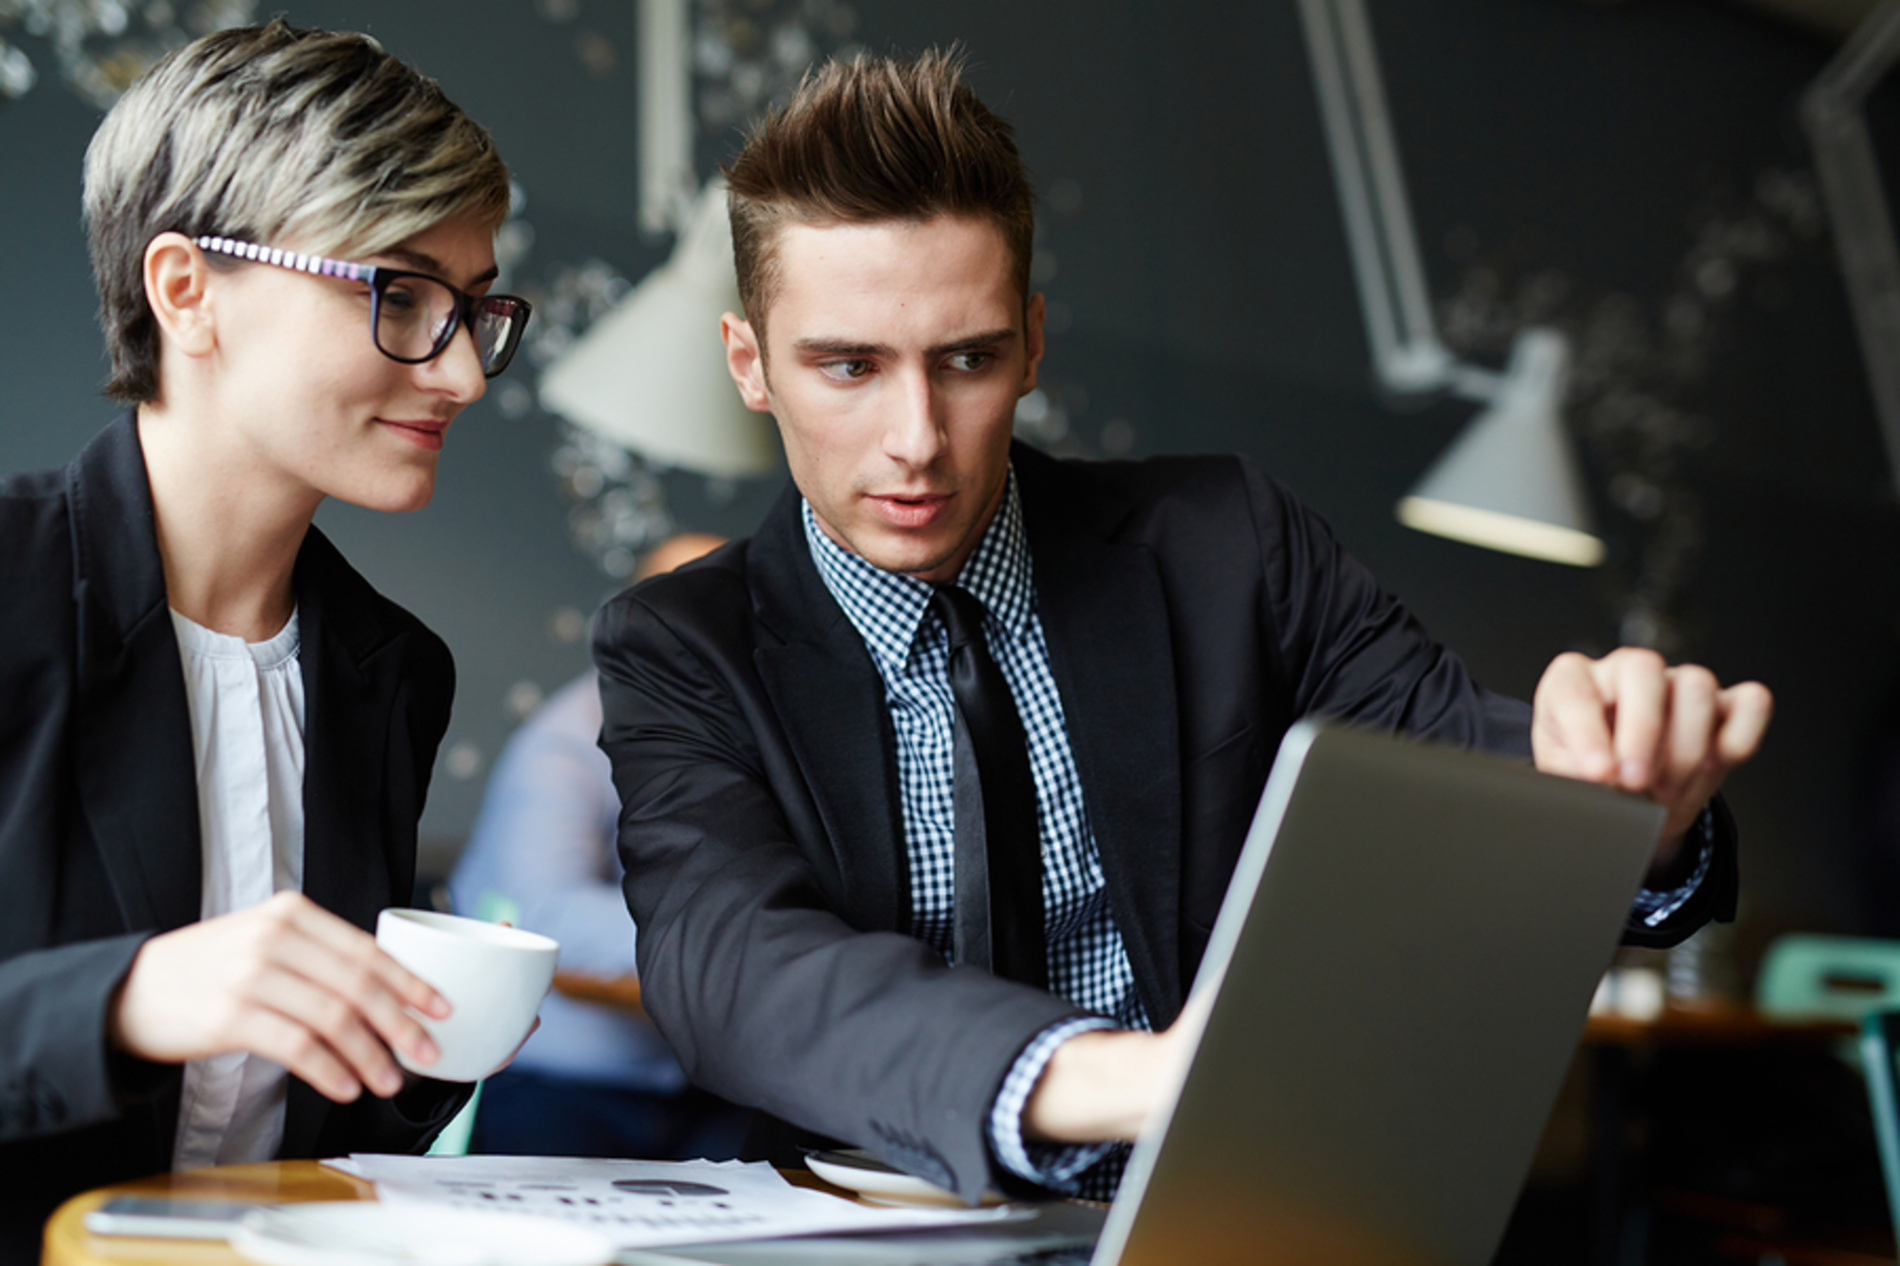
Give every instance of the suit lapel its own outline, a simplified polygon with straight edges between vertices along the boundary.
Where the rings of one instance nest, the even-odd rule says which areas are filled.
[[[180,656],[170,618],[150,491],[135,425],[128,414],[95,438],[68,469],[68,488],[74,519],[79,695],[74,728],[74,767],[89,828],[101,853],[128,930],[170,931],[198,919],[201,908],[202,849],[191,726]]]
[[[866,646],[820,578],[804,537],[798,494],[789,486],[749,545],[747,574],[758,619],[770,635],[755,653],[755,663],[822,820],[831,848],[838,890],[853,925],[866,929],[908,930],[910,913],[906,845],[895,779],[895,741],[880,678]],[[889,847],[864,849],[862,841],[889,841]]]
[[[395,902],[407,903],[411,893],[393,891],[390,842],[384,815],[389,725],[400,683],[406,632],[390,633],[376,617],[375,604],[338,594],[337,572],[346,567],[327,540],[313,526],[299,555],[295,578],[299,617],[299,659],[305,694],[304,816],[305,820],[304,893],[314,901],[360,927],[372,930],[377,911]]]
[[[1072,491],[1072,481],[1054,462],[1019,445],[1014,452],[1035,576],[1037,603],[1110,899],[1148,1017],[1157,1028],[1170,1024],[1182,1003],[1178,933],[1181,856],[1181,801],[1176,695],[1167,607],[1155,560],[1146,546],[1115,542],[1114,529],[1127,507]]]
[[[300,551],[294,578],[299,622],[299,661],[305,696],[304,836],[303,891],[311,900],[362,929],[373,931],[376,914],[388,905],[409,903],[411,892],[399,891],[385,815],[388,731],[401,679],[405,633],[391,634],[377,617],[376,603],[347,591],[355,577],[325,537],[313,526]],[[282,1155],[299,1156],[311,1153],[331,1104],[301,1080],[292,1078]]]

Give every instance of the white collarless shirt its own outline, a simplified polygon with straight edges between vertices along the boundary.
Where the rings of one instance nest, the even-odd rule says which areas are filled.
[[[279,634],[260,644],[212,631],[172,611],[171,616],[180,649],[192,729],[202,845],[201,919],[209,919],[260,904],[278,891],[302,889],[303,868],[304,693],[298,658],[298,622],[295,611]],[[241,1051],[186,1063],[173,1170],[271,1160],[279,1148],[284,1130],[287,1076],[282,1066]]]

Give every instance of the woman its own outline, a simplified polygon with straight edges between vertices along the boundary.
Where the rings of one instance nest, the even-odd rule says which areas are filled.
[[[112,368],[107,393],[131,406],[65,469],[0,481],[0,1174],[0,1259],[16,1260],[57,1200],[80,1189],[145,1173],[217,1163],[421,1147],[454,1112],[467,1089],[402,1074],[393,1049],[426,1066],[435,1051],[407,1008],[443,1016],[447,1003],[377,950],[368,932],[377,911],[411,895],[416,823],[454,689],[447,648],[412,616],[377,595],[310,524],[325,496],[390,511],[426,505],[449,424],[507,364],[529,314],[526,302],[484,294],[496,275],[491,240],[508,206],[508,176],[487,134],[426,79],[362,36],[293,30],[280,22],[203,38],[162,61],[111,110],[86,155],[85,213]]]

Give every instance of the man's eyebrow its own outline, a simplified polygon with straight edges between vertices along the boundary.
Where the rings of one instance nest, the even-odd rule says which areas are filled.
[[[862,342],[844,339],[820,338],[802,338],[795,341],[793,350],[801,354],[831,355],[853,357],[868,357],[891,354],[893,349],[885,344]]]
[[[800,354],[857,357],[887,356],[894,354],[894,349],[887,344],[828,338],[802,338],[794,342],[794,350]],[[1013,339],[1019,335],[1014,327],[1002,327],[997,329],[962,337],[927,349],[927,354],[933,358],[990,347]]]
[[[928,349],[932,358],[986,348],[1014,339],[1019,333],[1014,327],[1004,327],[968,336]]]
[[[379,253],[383,256],[398,261],[413,271],[422,272],[438,278],[446,279],[447,271],[439,260],[425,253],[404,247],[393,247]],[[471,279],[467,288],[471,288],[496,279],[499,275],[498,265],[492,265]]]

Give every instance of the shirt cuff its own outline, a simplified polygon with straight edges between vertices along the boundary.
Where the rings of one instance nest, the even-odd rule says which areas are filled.
[[[1065,1190],[1082,1173],[1115,1148],[1115,1143],[1071,1144],[1031,1143],[1023,1138],[1022,1119],[1029,1096],[1059,1045],[1084,1032],[1116,1029],[1114,1022],[1100,1016],[1081,1016],[1055,1024],[1032,1039],[1007,1072],[992,1106],[989,1123],[989,1139],[993,1154],[1002,1165],[1015,1175],[1055,1190]]]
[[[1684,906],[1706,879],[1712,866],[1715,852],[1715,828],[1713,807],[1705,806],[1684,841],[1685,846],[1694,846],[1697,855],[1694,866],[1686,879],[1677,886],[1661,890],[1644,887],[1637,892],[1633,905],[1633,914],[1647,928],[1657,928]]]

